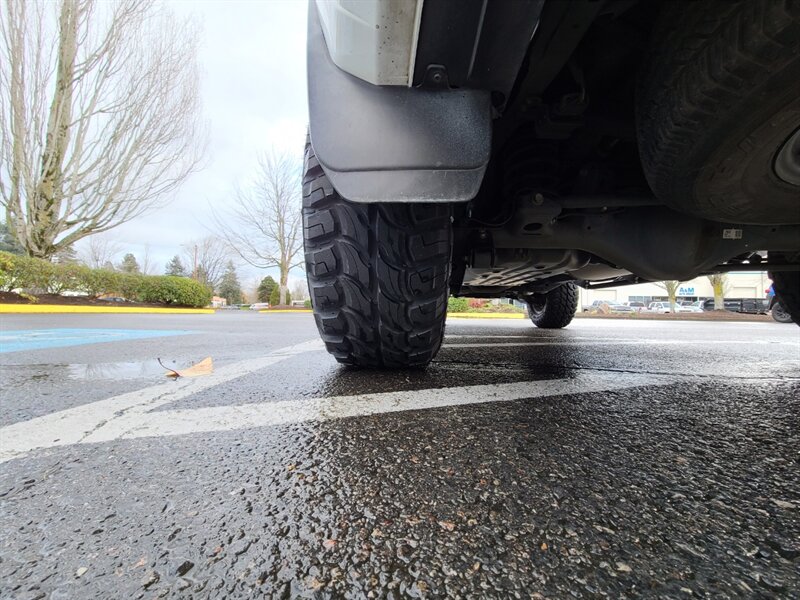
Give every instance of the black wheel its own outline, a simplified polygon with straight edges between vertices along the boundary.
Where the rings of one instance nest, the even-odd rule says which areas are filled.
[[[784,309],[780,302],[776,302],[773,306],[772,311],[772,318],[776,321],[780,323],[791,323],[792,319],[791,315]]]
[[[346,201],[334,190],[315,157],[311,144],[307,140],[303,186],[303,218],[306,271],[314,315],[319,331],[328,351],[341,363],[362,367],[385,368],[419,367],[427,365],[437,353],[442,343],[446,315],[451,258],[451,210],[447,204],[357,204]]]
[[[800,2],[761,0],[711,0],[702,2],[665,2],[654,28],[649,52],[642,63],[637,88],[637,134],[645,174],[656,196],[680,210],[711,219],[741,223],[800,223],[797,199],[800,195]]]
[[[777,299],[772,309],[772,315],[775,320],[782,323],[794,322],[800,325],[800,271],[786,271],[784,272],[774,272],[769,274],[773,281],[773,286]]]
[[[563,328],[571,322],[576,312],[578,304],[578,289],[573,283],[565,283],[545,294],[536,294],[527,299],[529,316],[534,325],[540,328]]]

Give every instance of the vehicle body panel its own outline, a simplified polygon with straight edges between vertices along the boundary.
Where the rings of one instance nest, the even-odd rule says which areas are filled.
[[[331,59],[340,69],[375,85],[410,85],[412,80],[423,0],[385,0],[381,2],[354,2],[350,0],[316,0],[315,4]]]
[[[308,62],[310,133],[316,156],[335,189],[346,199],[356,202],[456,202],[471,200],[478,192],[490,157],[492,134],[492,108],[489,89],[474,87],[453,88],[449,85],[447,69],[432,73],[432,83],[414,88],[374,85],[339,68],[331,56],[315,2],[309,7]],[[496,7],[484,9],[474,31],[467,30],[475,39],[463,39],[459,47],[469,58],[469,73],[476,72],[473,83],[485,80],[495,83],[502,76],[504,88],[510,90],[536,22],[530,18],[515,21],[510,18],[524,8],[529,17],[538,15],[542,1],[527,1],[515,3],[498,3]],[[483,19],[501,19],[497,15],[500,10],[510,12],[504,29],[493,28],[482,35]],[[514,59],[498,55],[502,35],[507,45],[513,38]],[[340,34],[336,39],[340,52],[343,42]],[[505,67],[499,71],[491,67],[502,63]],[[447,31],[463,32],[454,25]],[[370,37],[365,43],[369,46],[374,40]]]

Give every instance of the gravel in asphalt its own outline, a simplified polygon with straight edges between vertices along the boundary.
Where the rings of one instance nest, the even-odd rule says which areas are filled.
[[[800,328],[766,323],[634,322],[582,320],[561,331],[536,330],[524,322],[451,321],[442,351],[427,371],[371,372],[342,368],[318,348],[311,316],[222,313],[196,316],[35,316],[3,318],[2,331],[60,328],[170,329],[194,334],[0,354],[0,572],[0,596],[12,598],[300,597],[465,598],[796,597],[800,582]],[[184,367],[209,355],[215,359],[214,376],[169,382],[153,365],[156,357]]]

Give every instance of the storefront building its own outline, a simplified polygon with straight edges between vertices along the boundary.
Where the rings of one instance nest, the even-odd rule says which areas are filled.
[[[587,306],[598,300],[619,303],[634,301],[647,303],[655,301],[668,301],[667,291],[657,283],[644,283],[633,285],[591,290],[579,288],[580,297],[579,306]],[[758,271],[751,272],[739,272],[727,274],[724,294],[726,299],[764,299],[771,283],[766,272]],[[713,288],[707,277],[703,276],[681,283],[678,290],[678,301],[692,301],[710,299],[714,298]]]

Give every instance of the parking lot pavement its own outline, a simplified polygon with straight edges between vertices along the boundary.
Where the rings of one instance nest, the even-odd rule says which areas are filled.
[[[321,348],[311,316],[233,313],[193,316],[4,316],[0,333],[0,598],[224,597],[551,597],[792,597],[800,587],[800,327],[779,324],[582,320],[561,331],[536,330],[522,321],[451,321],[438,359],[425,371],[371,372],[340,368]],[[184,368],[207,356],[214,358],[212,375],[168,381],[156,358],[171,368]],[[111,339],[84,329],[128,332]],[[65,329],[80,342],[62,346]]]

